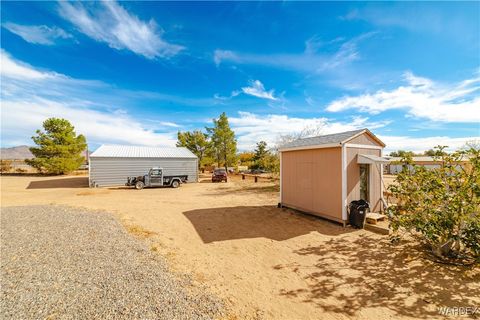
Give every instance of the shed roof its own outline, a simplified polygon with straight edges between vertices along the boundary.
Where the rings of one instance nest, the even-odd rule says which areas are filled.
[[[180,147],[152,147],[136,146],[114,145],[102,145],[95,151],[90,155],[91,158],[102,157],[127,158],[197,158],[191,151],[186,148]]]
[[[326,145],[334,145],[338,144],[339,147],[342,144],[347,142],[353,138],[360,135],[360,134],[367,133],[375,139],[380,145],[385,146],[385,144],[380,140],[372,133],[366,128],[362,129],[344,132],[313,137],[304,138],[293,141],[286,144],[280,147],[280,151],[287,149],[292,149],[308,147],[312,147]]]

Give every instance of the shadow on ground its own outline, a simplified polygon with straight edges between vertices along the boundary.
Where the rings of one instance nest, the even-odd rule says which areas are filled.
[[[314,303],[325,311],[346,314],[353,316],[362,309],[381,307],[387,308],[397,315],[424,319],[439,316],[438,307],[472,307],[479,306],[480,288],[480,271],[464,267],[454,267],[437,264],[427,259],[420,248],[405,243],[401,245],[392,245],[387,239],[383,240],[366,235],[361,235],[355,240],[338,238],[332,239],[319,246],[302,248],[293,252],[301,256],[318,256],[317,264],[313,265],[290,264],[273,266],[278,270],[288,268],[303,275],[309,287],[292,290],[284,290],[279,294],[308,303]]]
[[[187,211],[183,213],[190,221],[201,238],[204,243],[209,243],[217,241],[222,241],[238,239],[257,238],[265,238],[280,241],[307,234],[311,232],[318,232],[324,234],[334,236],[354,231],[349,228],[343,228],[341,225],[306,215],[301,214],[289,209],[280,209],[275,206],[239,206],[235,207],[210,208]]]
[[[62,188],[84,188],[88,187],[88,177],[74,177],[72,178],[61,178],[45,180],[35,181],[30,182],[26,189],[39,189]]]

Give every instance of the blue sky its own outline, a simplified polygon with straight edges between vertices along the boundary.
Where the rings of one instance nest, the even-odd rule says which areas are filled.
[[[101,3],[33,2],[1,2],[1,47],[2,147],[31,143],[30,138],[45,118],[52,116],[68,118],[76,126],[77,132],[85,134],[92,150],[101,144],[175,145],[177,130],[202,129],[222,112],[226,112],[236,133],[240,150],[252,149],[257,141],[265,140],[272,146],[280,135],[301,131],[305,128],[319,128],[323,134],[368,127],[387,143],[387,150],[406,149],[421,151],[439,144],[460,147],[467,141],[480,138],[480,2],[423,2],[419,3],[369,2],[108,2]]]

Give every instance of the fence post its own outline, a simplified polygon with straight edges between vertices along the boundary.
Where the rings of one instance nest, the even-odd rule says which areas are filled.
[[[245,176],[246,175],[242,174],[242,180],[245,180]]]
[[[259,182],[258,181],[258,176],[255,176],[255,183]]]

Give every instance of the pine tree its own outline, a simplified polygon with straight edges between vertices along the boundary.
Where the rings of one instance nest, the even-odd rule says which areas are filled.
[[[257,143],[256,148],[254,152],[255,154],[253,159],[255,163],[255,167],[265,169],[265,162],[267,155],[268,157],[269,152],[267,149],[267,144],[265,141],[261,141]]]
[[[65,174],[77,169],[85,160],[81,153],[87,146],[85,137],[82,134],[77,136],[74,130],[74,126],[67,120],[58,118],[49,118],[43,122],[44,131],[39,130],[35,131],[37,135],[31,138],[38,147],[31,147],[30,150],[35,157],[26,161],[29,165],[37,169],[42,173],[55,174]]]

